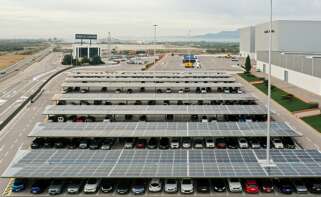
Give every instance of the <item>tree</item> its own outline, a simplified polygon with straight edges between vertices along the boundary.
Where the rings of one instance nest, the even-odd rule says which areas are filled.
[[[63,59],[62,64],[65,65],[70,65],[72,60],[72,56],[70,54],[66,54]]]
[[[81,61],[81,64],[85,64],[90,63],[90,61],[87,57],[83,57]]]
[[[81,64],[82,63],[78,60],[80,59],[73,59],[73,65],[76,66],[80,66]]]
[[[250,73],[252,68],[251,61],[249,56],[247,56],[245,63],[245,71],[246,73]]]
[[[103,64],[105,63],[101,60],[101,57],[96,55],[97,56],[92,57],[90,62],[88,62],[92,65],[96,65]]]

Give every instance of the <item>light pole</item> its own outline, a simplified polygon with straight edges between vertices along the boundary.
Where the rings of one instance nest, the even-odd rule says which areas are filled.
[[[272,17],[273,11],[272,13],[273,4],[273,0],[270,0],[270,13],[269,30],[268,29],[269,37],[269,63],[268,82],[268,90],[267,109],[267,145],[266,156],[267,162],[267,166],[270,166],[270,140],[271,114],[271,65],[272,45],[272,32],[273,34],[272,25]]]
[[[154,26],[154,66],[156,63],[156,32],[158,24],[157,26],[156,24],[152,26]]]

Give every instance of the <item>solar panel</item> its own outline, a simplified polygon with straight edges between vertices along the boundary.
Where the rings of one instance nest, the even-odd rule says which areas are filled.
[[[211,122],[207,123],[195,122],[98,122],[96,123],[38,123],[33,129],[29,135],[31,137],[262,137],[266,136],[266,122]],[[272,122],[271,125],[271,131],[270,133],[272,137],[290,137],[301,136],[284,123]]]
[[[64,114],[71,115],[75,114],[76,115],[86,114],[87,115],[93,114],[94,115],[102,115],[113,114],[124,115],[128,114],[159,115],[173,114],[182,115],[190,115],[194,114],[211,115],[229,115],[233,114],[238,115],[261,115],[266,114],[266,107],[259,105],[192,105],[188,106],[184,105],[97,105],[57,105],[49,105],[44,110],[43,114],[47,115]]]
[[[14,177],[45,178],[49,177],[56,178],[86,178],[90,177],[103,178],[117,178],[126,177],[137,178],[170,177],[181,178],[185,177],[198,178],[213,178],[217,177],[224,178],[241,177],[254,178],[281,177],[321,177],[321,153],[316,150],[271,150],[273,163],[273,167],[264,167],[258,159],[262,150],[245,150],[241,149],[231,150],[195,150],[186,150],[182,149],[176,150],[128,150],[124,149],[116,150],[98,150],[94,151],[90,150],[52,150],[30,150],[18,151],[18,154],[3,174],[2,177]],[[285,156],[286,160],[282,161],[277,160],[278,154],[285,155],[291,153],[291,157]],[[304,159],[307,154],[311,160]],[[288,160],[292,157],[298,158],[296,160]]]
[[[79,88],[86,87],[98,87],[119,88],[143,88],[141,87],[148,88],[214,88],[223,87],[230,88],[228,87],[235,88],[239,88],[243,86],[239,83],[221,83],[223,82],[215,83],[168,83],[170,82],[162,83],[147,83],[127,82],[121,82],[117,83],[109,82],[98,82],[100,83],[94,82],[83,83],[71,82],[64,82],[61,87],[67,87],[65,88],[72,87],[81,87]]]
[[[88,101],[101,100],[116,101],[120,100],[125,101],[130,101],[143,100],[148,101],[150,100],[163,101],[167,100],[172,101],[179,101],[177,100],[185,101],[200,100],[204,101],[208,100],[213,101],[222,101],[229,100],[240,101],[242,100],[251,101],[256,99],[250,94],[214,94],[216,93],[210,94],[197,94],[192,93],[184,94],[175,93],[165,94],[167,93],[161,94],[148,93],[126,94],[92,93],[81,94],[75,93],[70,94],[56,94],[53,98],[53,100],[79,101],[82,100]]]

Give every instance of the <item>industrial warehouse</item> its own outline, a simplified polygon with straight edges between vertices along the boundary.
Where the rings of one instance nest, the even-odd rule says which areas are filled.
[[[242,192],[253,193],[264,192],[293,193],[286,189],[289,179],[297,182],[299,178],[312,185],[319,184],[315,179],[321,177],[321,152],[311,149],[305,150],[295,140],[305,136],[287,123],[273,120],[271,124],[271,165],[267,166],[265,157],[267,148],[266,133],[267,110],[264,104],[253,95],[229,73],[197,72],[192,74],[188,72],[120,72],[70,71],[61,87],[61,93],[53,96],[51,100],[53,104],[46,107],[42,114],[46,117],[44,122],[38,122],[28,136],[32,141],[30,149],[20,150],[2,176],[10,178],[14,181],[22,180],[33,185],[38,184],[40,189],[33,193],[42,193],[47,191],[50,195],[83,193],[103,196],[129,194],[148,194],[153,196],[180,193],[180,194],[213,195],[238,193]],[[11,193],[29,196],[29,190],[21,193]]]

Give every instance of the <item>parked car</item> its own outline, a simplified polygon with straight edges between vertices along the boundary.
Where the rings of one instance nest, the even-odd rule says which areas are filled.
[[[283,149],[284,147],[284,146],[280,138],[274,138],[270,141],[272,141],[272,144],[273,148],[278,149]]]
[[[57,195],[62,193],[64,185],[64,181],[62,180],[56,179],[52,181],[49,186],[48,190],[48,194],[53,195]]]
[[[171,149],[176,149],[180,148],[180,140],[177,138],[172,138],[170,144]]]
[[[88,147],[88,141],[85,139],[81,139],[83,140],[80,140],[79,144],[79,148],[82,149],[87,149]]]
[[[200,138],[199,139],[195,139],[194,142],[194,148],[195,148],[199,149],[204,148],[204,140]]]
[[[216,148],[221,149],[225,149],[226,147],[226,143],[224,139],[222,138],[217,138],[215,143],[216,145],[215,144]]]
[[[102,141],[100,149],[105,150],[110,150],[112,146],[114,143],[113,139],[106,139]]]
[[[290,137],[286,137],[282,139],[282,141],[284,145],[285,148],[290,149],[295,149],[296,147],[295,143],[293,141]]]
[[[212,138],[206,138],[205,140],[205,144],[206,148],[215,148],[215,146],[214,139]]]
[[[170,143],[169,138],[165,137],[160,139],[159,148],[162,149],[168,149],[170,147]]]
[[[261,188],[261,191],[265,193],[270,193],[274,191],[273,182],[271,180],[267,179],[268,180],[262,180],[260,184]]]
[[[238,142],[239,148],[244,149],[245,149],[249,148],[248,141],[247,142],[246,138],[238,138]]]
[[[307,187],[310,192],[314,194],[321,194],[321,181],[318,179],[311,179],[307,181]]]
[[[70,194],[76,194],[80,193],[83,185],[83,181],[81,180],[76,179],[74,180],[70,180],[67,185],[67,193]]]
[[[276,182],[276,185],[279,192],[285,194],[292,194],[294,189],[293,188],[293,187],[290,181],[288,180],[280,180]]]
[[[168,193],[176,193],[178,190],[178,184],[176,179],[167,179],[165,180],[165,184],[164,188],[165,187],[164,191]]]
[[[57,149],[60,149],[65,148],[66,144],[66,141],[63,139],[53,139],[53,147]]]
[[[52,148],[53,146],[53,141],[51,139],[47,138],[45,140],[44,138],[43,148],[47,148],[45,149],[49,148]]]
[[[191,148],[192,144],[192,139],[188,137],[183,137],[182,140],[182,147],[186,149],[189,148]]]
[[[227,148],[232,149],[237,149],[238,147],[238,141],[234,138],[230,138],[226,140],[227,146]]]
[[[23,179],[16,178],[13,183],[12,186],[11,191],[14,192],[19,192],[24,190],[26,186],[26,181],[27,180]]]
[[[296,193],[300,194],[304,194],[308,193],[308,190],[305,183],[301,180],[294,180],[293,183],[293,185],[296,191]]]
[[[127,138],[125,139],[124,148],[127,149],[132,149],[134,146],[134,140],[135,142],[134,138]]]
[[[69,141],[66,146],[68,149],[77,149],[75,148],[79,147],[79,139],[78,138],[74,138],[70,140]]]
[[[44,139],[42,138],[37,138],[33,140],[31,145],[31,149],[38,149],[43,147],[44,143]]]
[[[252,149],[260,149],[261,148],[261,144],[260,143],[257,139],[253,138],[255,139],[251,139],[250,144]]]
[[[258,184],[256,180],[246,180],[244,184],[244,188],[246,193],[254,194],[259,193],[259,188]]]
[[[158,140],[155,138],[150,138],[147,145],[147,148],[152,149],[156,149],[158,146]]]
[[[232,179],[228,179],[228,183],[229,191],[234,193],[241,192],[242,192],[242,186],[240,180],[236,178],[230,178]]]
[[[226,183],[225,179],[214,179],[211,181],[213,189],[215,192],[225,192],[226,190]]]
[[[194,192],[194,187],[193,180],[191,179],[182,179],[181,181],[180,190],[181,188],[181,193],[186,194],[190,194]]]
[[[113,191],[114,187],[114,185],[112,181],[108,179],[102,179],[101,184],[101,189],[100,187],[101,192],[105,193],[109,193]]]
[[[47,188],[48,184],[47,180],[37,180],[32,184],[30,192],[33,194],[39,194],[43,193],[46,188]]]
[[[141,179],[135,179],[137,180],[133,180],[135,181],[133,182],[131,190],[133,194],[137,195],[144,194],[145,192],[145,180]]]
[[[146,146],[146,139],[138,139],[137,138],[135,147],[138,149],[144,149]]]
[[[87,180],[85,185],[84,188],[84,193],[96,193],[100,184],[101,179],[100,181],[100,179],[94,179],[92,178]]]
[[[196,181],[197,185],[197,192],[204,193],[209,193],[210,191],[210,183],[208,179],[199,179]]]
[[[162,190],[162,181],[159,179],[154,178],[154,179],[151,180],[149,184],[148,190],[151,192],[161,192]]]
[[[118,194],[125,194],[129,193],[130,189],[130,182],[127,180],[120,180],[118,183],[116,191]]]

